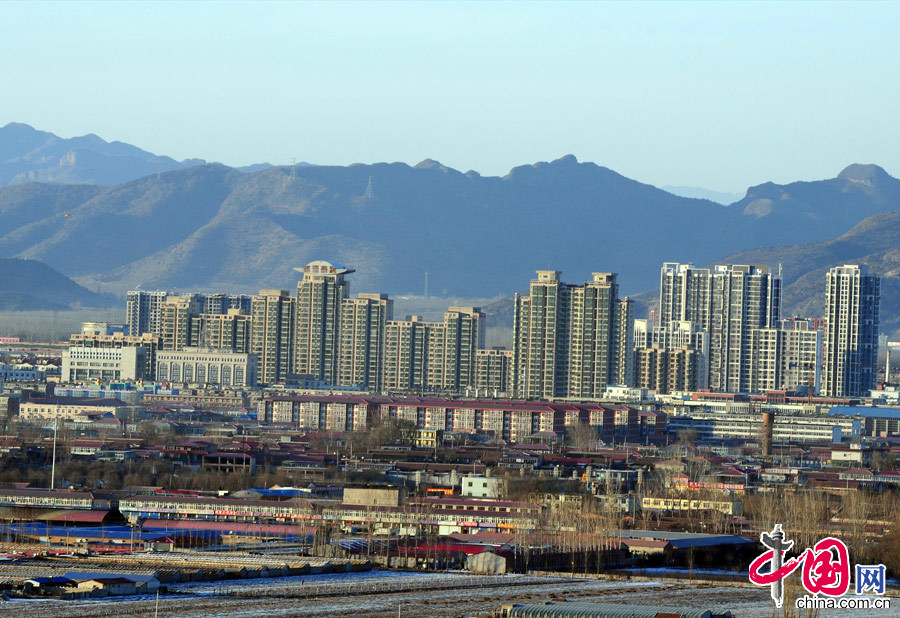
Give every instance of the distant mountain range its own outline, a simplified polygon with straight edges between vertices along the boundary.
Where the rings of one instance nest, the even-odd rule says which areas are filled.
[[[112,185],[154,174],[206,164],[203,159],[188,159],[180,162],[166,156],[159,156],[128,144],[116,141],[108,142],[93,134],[66,139],[21,123],[10,123],[0,128],[0,186],[34,182],[76,184]],[[241,168],[251,172],[270,166],[264,163]]]
[[[581,164],[571,157],[517,168],[502,178],[460,173],[429,160],[414,167],[398,163],[342,167],[314,166],[278,167],[244,173],[216,164],[177,170],[108,187],[20,185],[0,189],[0,254],[39,259],[88,285],[119,292],[135,286],[156,287],[245,289],[295,285],[295,268],[317,257],[334,260],[356,269],[352,288],[402,293],[422,291],[427,270],[433,294],[489,295],[527,283],[535,269],[554,265],[576,280],[588,277],[591,270],[618,270],[627,287],[638,290],[652,285],[659,260],[676,249],[687,258],[709,261],[735,247],[718,233],[714,242],[684,248],[679,236],[692,233],[700,221],[727,228],[718,216],[726,209],[711,202],[678,197],[592,164]],[[640,238],[660,238],[650,244]],[[756,217],[743,217],[752,226]]]
[[[92,292],[44,264],[34,260],[0,258],[0,310],[63,310],[77,307],[96,308],[106,307],[118,302],[116,297]]]
[[[421,293],[427,271],[431,295],[490,296],[526,289],[535,269],[558,268],[567,282],[583,282],[594,270],[618,272],[623,295],[656,288],[662,261],[709,263],[726,260],[783,263],[787,282],[818,277],[823,267],[847,261],[842,235],[865,218],[900,209],[900,182],[875,165],[850,165],[834,179],[779,185],[768,183],[749,188],[743,198],[729,205],[678,196],[591,163],[579,163],[573,156],[517,167],[502,177],[484,177],[473,171],[462,173],[428,159],[413,167],[399,162],[346,166],[267,166],[241,171],[218,164],[160,158],[133,147],[92,138],[75,138],[100,143],[148,165],[159,158],[176,168],[108,186],[100,186],[116,165],[100,163],[90,185],[82,172],[76,185],[27,182],[0,188],[0,256],[38,259],[91,289],[120,293],[134,287],[234,291],[253,291],[265,287],[294,288],[298,276],[292,269],[316,258],[333,260],[358,271],[350,277],[352,291],[381,291],[393,294]],[[0,170],[27,146],[21,135],[40,134],[53,152],[55,136],[20,125],[0,129]],[[813,309],[816,285],[786,292],[786,309]],[[855,242],[865,253],[869,236],[859,234]],[[821,245],[821,262],[813,263],[810,251]],[[800,244],[810,246],[793,252],[786,247]],[[61,177],[48,173],[46,179],[57,183]]]
[[[668,192],[679,196],[700,199],[704,199],[725,205],[733,203],[740,200],[744,194],[716,191],[700,187],[682,186],[663,186],[662,189]]]

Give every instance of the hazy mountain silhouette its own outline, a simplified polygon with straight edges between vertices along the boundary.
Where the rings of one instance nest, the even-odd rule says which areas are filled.
[[[263,287],[294,288],[298,275],[291,269],[316,258],[335,260],[358,270],[351,278],[352,291],[422,292],[426,270],[432,295],[492,296],[526,288],[536,269],[562,269],[564,281],[578,283],[590,277],[590,271],[617,271],[623,295],[656,287],[662,261],[712,262],[722,256],[758,247],[829,241],[870,215],[900,209],[900,182],[875,165],[851,165],[833,180],[752,186],[743,199],[727,207],[707,200],[685,198],[627,178],[607,168],[568,157],[517,167],[503,177],[484,177],[473,171],[462,173],[429,159],[413,167],[402,163],[342,166],[268,166],[240,171],[218,164],[194,165],[109,186],[22,184],[0,188],[0,256],[38,259],[89,287],[121,293],[133,286],[249,292]],[[33,134],[48,135],[20,125],[9,125],[0,131],[0,160],[7,161],[11,152],[38,151]],[[125,144],[109,144],[95,138],[76,138],[104,144],[117,151],[150,154]],[[795,268],[784,258],[786,273]]]
[[[660,187],[664,190],[675,195],[692,198],[705,199],[724,205],[728,205],[740,200],[745,194],[716,191],[700,187],[684,186],[669,186]]]
[[[88,283],[103,282],[103,289],[124,290],[135,285],[249,289],[267,286],[293,286],[297,278],[292,268],[316,257],[338,260],[357,269],[353,289],[379,289],[396,293],[422,290],[425,270],[429,272],[432,294],[491,295],[527,284],[535,269],[551,266],[564,270],[569,281],[584,280],[593,269],[619,271],[624,286],[637,290],[653,284],[661,258],[676,249],[684,259],[709,260],[733,248],[726,232],[743,218],[711,202],[678,197],[591,163],[580,164],[571,155],[553,162],[517,167],[503,178],[464,174],[428,160],[414,167],[399,163],[340,167],[318,166],[275,167],[245,174],[220,165],[207,165],[150,176],[111,187],[54,187],[32,184],[0,189],[0,254],[38,259]],[[684,244],[684,237],[698,238],[709,233],[709,242]]]
[[[44,264],[35,260],[9,259],[0,259],[0,310],[70,309],[77,306],[94,308],[107,307],[119,302],[116,297],[92,292]]]
[[[9,123],[0,129],[0,186],[30,182],[111,185],[158,173],[205,164],[202,159],[192,159],[179,162],[169,157],[156,155],[131,145],[116,141],[108,142],[93,134],[66,139],[21,123]]]

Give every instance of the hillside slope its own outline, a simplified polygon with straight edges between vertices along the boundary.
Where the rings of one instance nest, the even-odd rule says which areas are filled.
[[[825,275],[830,267],[845,264],[860,264],[868,267],[870,273],[881,276],[881,331],[890,334],[900,329],[900,210],[868,217],[837,238],[823,242],[748,250],[736,253],[721,259],[716,263],[759,263],[777,267],[778,263],[783,264],[784,291],[783,302],[785,313],[816,317],[823,315],[825,298]]]
[[[269,167],[246,173],[216,163],[180,169],[107,187],[29,183],[0,189],[0,255],[39,259],[89,287],[120,293],[133,287],[249,291],[265,287],[294,288],[297,276],[293,268],[316,258],[334,260],[358,271],[350,278],[353,291],[380,291],[397,294],[422,292],[427,271],[431,294],[488,297],[526,288],[536,269],[558,268],[567,282],[583,282],[594,271],[617,271],[622,295],[654,288],[662,261],[709,263],[725,255],[762,246],[828,241],[869,215],[900,209],[900,182],[875,166],[851,165],[833,180],[752,187],[744,199],[729,206],[678,196],[627,178],[607,168],[569,157],[517,167],[503,177],[483,177],[474,172],[461,173],[429,159],[413,167],[398,162],[368,165]],[[781,249],[779,255],[790,273],[795,257]]]
[[[619,271],[624,286],[647,287],[660,261],[676,250],[686,259],[709,260],[734,246],[725,235],[735,217],[713,202],[678,197],[591,163],[579,163],[571,156],[553,162],[515,168],[504,178],[464,174],[428,160],[415,167],[397,163],[341,167],[301,166],[244,173],[219,165],[208,165],[156,175],[86,193],[84,187],[53,188],[66,196],[67,217],[48,207],[32,212],[15,206],[25,201],[21,193],[49,191],[38,184],[0,189],[0,208],[17,212],[15,221],[0,219],[0,254],[40,259],[91,286],[100,281],[105,289],[123,290],[136,286],[257,289],[266,286],[294,286],[297,275],[290,269],[316,257],[336,260],[356,269],[353,288],[402,293],[421,290],[427,270],[433,294],[488,295],[521,287],[537,269],[551,265],[564,270],[570,280],[584,280],[593,269]],[[711,241],[686,246],[680,238],[708,234]],[[643,247],[641,237],[661,239]],[[74,192],[84,201],[71,207]]]
[[[115,297],[92,292],[44,264],[34,260],[12,259],[0,259],[0,310],[38,310],[43,309],[58,310],[79,307],[101,308],[110,306],[119,302]]]

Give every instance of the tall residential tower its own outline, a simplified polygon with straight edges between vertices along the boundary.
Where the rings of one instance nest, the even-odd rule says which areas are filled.
[[[880,294],[880,281],[878,277],[866,274],[864,268],[857,265],[846,265],[830,269],[826,276],[825,331],[823,346],[825,357],[822,394],[829,397],[853,397],[864,396],[876,385]]]
[[[692,322],[697,324],[709,334],[709,365],[708,386],[713,390],[727,392],[746,392],[750,389],[749,360],[751,347],[750,334],[754,329],[774,327],[780,318],[781,308],[781,276],[770,273],[766,267],[749,265],[717,265],[712,269],[696,268],[691,264],[665,263],[661,269],[660,314],[659,330],[669,331],[679,322]]]
[[[344,386],[356,385],[366,389],[377,391],[381,389],[381,377],[384,349],[384,335],[386,323],[393,319],[393,301],[383,294],[361,294],[356,299],[344,299],[341,306],[338,377],[336,384]]]
[[[515,297],[513,344],[513,389],[516,396],[531,398],[598,398],[627,371],[619,369],[628,359],[619,357],[622,348],[618,344],[620,337],[627,337],[627,332],[620,333],[620,327],[626,320],[619,320],[619,311],[629,312],[630,306],[626,303],[620,306],[617,296],[618,289],[615,273],[592,272],[592,280],[580,286],[562,283],[559,271],[539,270],[537,279],[531,281],[529,297]]]
[[[295,302],[287,290],[260,290],[259,294],[252,298],[251,343],[251,352],[256,355],[258,364],[258,381],[264,384],[273,384],[285,380],[290,371],[293,344],[294,314]]]
[[[349,297],[349,282],[345,281],[345,276],[355,271],[318,259],[297,270],[304,275],[298,284],[296,302],[295,345],[293,363],[293,373],[309,376],[317,380],[324,380],[331,384],[336,384],[339,363],[340,319],[342,302]]]
[[[126,322],[128,326],[128,334],[134,338],[145,333],[153,333],[158,335],[160,331],[160,305],[167,299],[168,291],[157,291],[149,292],[136,290],[127,292],[126,297]]]

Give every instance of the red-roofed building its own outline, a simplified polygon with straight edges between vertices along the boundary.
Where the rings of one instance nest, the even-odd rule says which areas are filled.
[[[637,440],[641,434],[637,411],[628,407],[602,404],[508,400],[457,400],[437,398],[327,395],[305,395],[292,397],[281,396],[266,398],[260,404],[259,419],[265,423],[289,425],[299,429],[335,431],[364,430],[375,418],[412,422],[417,428],[457,433],[490,433],[507,442],[517,442],[534,435],[552,432],[558,435],[564,434],[567,426],[586,421],[598,429],[603,440]]]

